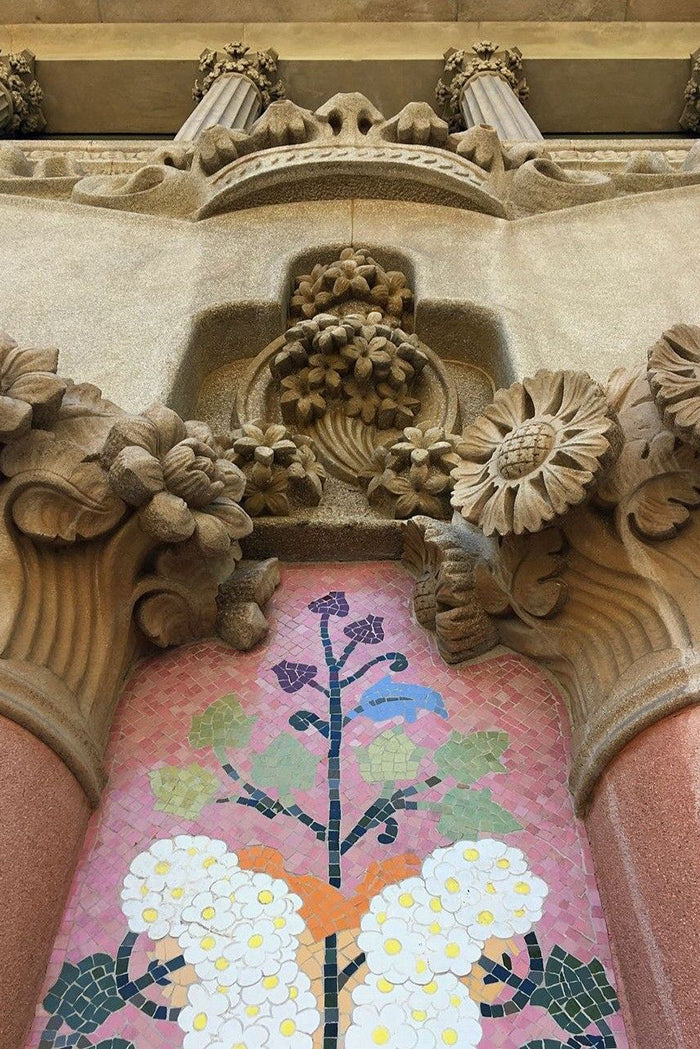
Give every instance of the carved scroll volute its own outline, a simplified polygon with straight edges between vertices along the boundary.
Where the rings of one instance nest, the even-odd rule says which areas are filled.
[[[77,385],[56,375],[58,355],[55,349],[20,349],[9,337],[0,338],[0,569],[4,581],[0,612],[0,713],[21,723],[60,754],[96,804],[104,779],[102,756],[120,686],[144,635],[157,645],[174,644],[213,632],[218,584],[241,556],[238,540],[252,529],[250,519],[238,504],[246,480],[201,423],[185,423],[171,410],[155,404],[141,416],[128,416],[88,384]]]
[[[465,434],[460,450],[465,460],[455,470],[454,503],[471,525],[489,536],[490,550],[474,567],[475,595],[496,624],[501,642],[548,665],[562,686],[571,718],[573,757],[570,784],[580,810],[584,809],[599,775],[613,756],[643,728],[700,695],[700,520],[692,511],[700,505],[700,329],[679,326],[666,333],[650,352],[648,369],[614,372],[604,391],[583,374],[542,372],[497,394],[493,403]]]

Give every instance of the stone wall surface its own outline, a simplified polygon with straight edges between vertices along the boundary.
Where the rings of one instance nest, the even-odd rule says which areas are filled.
[[[207,373],[234,359],[253,356],[281,333],[291,277],[312,253],[359,243],[415,274],[417,334],[440,355],[472,361],[486,368],[499,386],[546,365],[586,369],[598,380],[645,351],[663,330],[678,320],[693,323],[697,317],[697,219],[700,189],[689,187],[591,204],[511,222],[440,206],[368,201],[314,202],[272,206],[233,213],[194,223],[68,204],[7,197],[0,199],[0,252],[7,274],[0,297],[3,325],[25,342],[50,338],[61,348],[64,371],[95,383],[128,411],[160,398],[186,414],[193,412],[198,384]]]

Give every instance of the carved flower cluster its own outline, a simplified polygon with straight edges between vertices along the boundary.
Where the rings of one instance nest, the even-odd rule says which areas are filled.
[[[449,434],[441,427],[422,424],[406,427],[397,441],[377,447],[373,453],[374,471],[362,477],[367,484],[367,496],[371,506],[380,507],[389,504],[396,518],[408,518],[420,513],[435,518],[444,518],[450,514],[450,498],[453,484],[450,473],[460,462],[459,448],[461,439],[458,435]]]
[[[124,416],[116,422],[108,434],[100,458],[115,492],[128,504],[138,508],[139,523],[145,532],[161,542],[176,543],[193,538],[206,556],[226,555],[232,544],[252,531],[252,521],[238,503],[245,489],[245,476],[235,464],[218,456],[212,432],[202,423],[184,423],[174,411],[155,403],[140,416]]]
[[[273,374],[280,382],[280,403],[283,419],[290,424],[306,425],[323,416],[329,408],[341,406],[348,417],[361,419],[366,425],[374,424],[380,429],[401,428],[411,423],[420,406],[420,398],[415,394],[416,381],[428,361],[415,337],[381,322],[381,314],[373,312],[367,316],[349,315],[341,319],[331,314],[320,314],[315,319],[303,321],[286,331],[284,347],[274,357],[270,367]]]
[[[544,370],[499,392],[483,415],[465,431],[459,450],[462,461],[452,474],[455,481],[452,502],[470,522],[479,526],[486,535],[537,532],[548,522],[582,502],[611,465],[619,450],[620,432],[613,410],[599,386],[585,373],[564,371],[554,373]]]
[[[216,80],[223,75],[237,73],[249,79],[260,91],[263,109],[276,99],[283,98],[285,94],[284,86],[281,81],[272,79],[277,76],[277,55],[272,51],[252,51],[241,43],[230,43],[224,46],[223,52],[216,52],[206,48],[200,58],[199,71],[205,76],[194,84],[193,97],[197,102],[201,100]]]
[[[11,105],[11,110],[5,123],[0,118],[0,127],[5,134],[35,134],[42,131],[47,124],[41,109],[43,93],[38,83],[34,78],[29,64],[21,53],[9,53],[4,60],[0,58],[0,95],[6,94]]]
[[[0,445],[23,437],[32,427],[48,429],[57,417],[66,389],[66,383],[55,374],[58,366],[58,350],[54,348],[21,348],[6,334],[0,331]]]
[[[244,425],[231,434],[231,446],[225,455],[242,470],[245,476],[244,507],[253,517],[268,514],[278,516],[289,514],[291,506],[314,506],[321,502],[326,475],[325,467],[317,460],[314,442],[304,435],[293,434],[283,425],[275,424],[265,427],[262,422]]]
[[[331,312],[344,313],[349,308],[355,313],[361,312],[361,306],[365,305],[371,310],[379,310],[385,323],[396,326],[409,323],[404,315],[411,305],[413,297],[405,275],[399,271],[386,271],[372,258],[367,250],[348,247],[342,251],[339,258],[329,265],[316,264],[310,274],[304,274],[295,278],[295,286],[290,305],[290,312],[293,317],[313,318],[320,313]]]

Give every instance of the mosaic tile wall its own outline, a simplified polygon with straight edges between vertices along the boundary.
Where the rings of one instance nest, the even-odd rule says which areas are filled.
[[[439,659],[431,638],[410,619],[411,581],[396,563],[284,566],[282,586],[271,603],[269,642],[248,655],[235,654],[211,640],[150,660],[138,668],[118,712],[109,749],[110,780],[102,808],[93,818],[27,1049],[343,1049],[444,1049],[628,1049],[614,989],[606,932],[583,828],[575,822],[566,786],[567,756],[560,705],[547,679],[522,658],[505,654],[465,668],[449,668]]]

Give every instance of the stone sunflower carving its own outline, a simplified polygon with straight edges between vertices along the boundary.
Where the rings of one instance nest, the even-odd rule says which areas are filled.
[[[700,450],[700,326],[676,325],[664,333],[649,351],[647,373],[654,400],[666,427],[674,432],[680,439]]]
[[[542,371],[497,393],[492,403],[465,433],[458,452],[463,461],[451,472],[455,482],[452,502],[469,522],[479,526],[486,535],[537,532],[548,522],[582,502],[617,455],[620,428],[601,388],[586,373]]]

